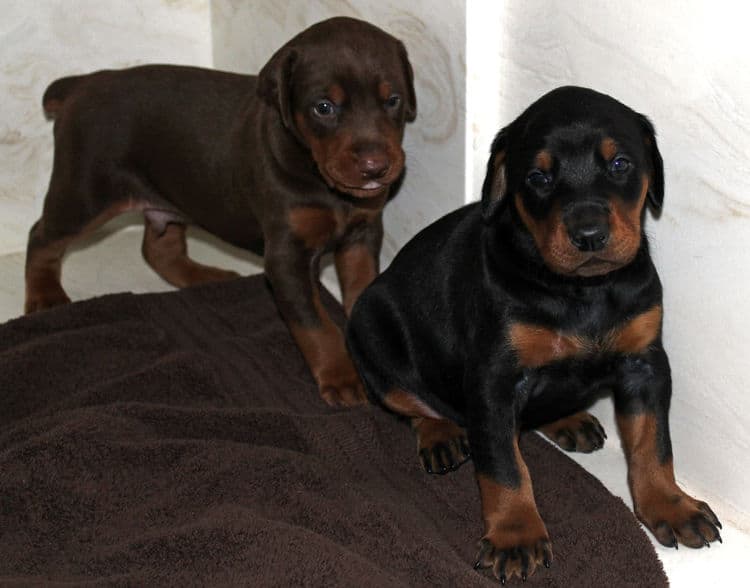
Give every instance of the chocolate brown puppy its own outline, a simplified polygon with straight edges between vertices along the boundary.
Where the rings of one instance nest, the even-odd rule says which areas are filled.
[[[628,464],[628,478],[636,514],[663,545],[701,547],[720,539],[718,519],[707,505],[686,494],[675,482],[668,422],[671,387],[670,367],[662,342],[662,286],[651,259],[643,224],[647,205],[658,211],[664,199],[663,166],[650,120],[608,96],[583,88],[562,87],[542,97],[497,135],[493,143],[480,203],[468,205],[438,220],[411,240],[357,301],[348,326],[348,346],[372,399],[410,420],[417,434],[419,454],[427,472],[444,473],[473,458],[481,498],[485,529],[475,566],[490,567],[503,583],[515,574],[524,579],[553,560],[550,539],[535,504],[530,477],[517,443],[521,429],[538,428],[567,450],[592,451],[604,444],[605,432],[587,409],[600,396],[613,392],[618,424]]]
[[[352,404],[365,400],[362,386],[345,349],[343,336],[324,310],[319,299],[319,264],[322,254],[332,251],[347,313],[364,287],[378,274],[382,233],[382,210],[393,184],[403,175],[405,158],[401,145],[405,123],[416,118],[416,104],[412,71],[403,43],[374,26],[351,18],[333,18],[308,28],[279,49],[256,77],[188,67],[156,65],[63,78],[52,83],[42,99],[46,114],[56,120],[54,165],[42,215],[30,231],[26,261],[26,313],[33,312],[70,301],[61,284],[61,260],[69,243],[125,210],[142,210],[146,221],[142,251],[147,262],[170,284],[180,287],[235,277],[235,273],[198,264],[186,256],[185,225],[193,222],[229,242],[263,255],[265,270],[279,308],[316,379],[323,398],[331,404]]]

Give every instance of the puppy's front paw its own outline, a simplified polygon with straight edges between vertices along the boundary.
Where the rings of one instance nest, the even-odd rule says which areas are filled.
[[[710,547],[713,541],[722,541],[719,531],[722,525],[707,503],[695,499],[676,488],[676,492],[650,495],[640,504],[636,505],[636,514],[639,519],[654,535],[659,542],[665,546],[677,548],[679,543],[693,548]]]
[[[474,569],[491,567],[495,576],[503,584],[515,575],[524,581],[536,571],[537,567],[542,566],[549,568],[553,559],[551,545],[544,524],[540,521],[530,521],[511,515],[511,520],[505,520],[492,528],[479,543],[479,548]]]
[[[351,407],[367,403],[367,397],[361,380],[348,356],[343,356],[328,364],[316,374],[316,379],[322,399],[330,406],[338,406]]]
[[[607,437],[606,433],[596,417],[587,412],[580,412],[538,428],[542,433],[564,450],[588,453],[602,448]]]

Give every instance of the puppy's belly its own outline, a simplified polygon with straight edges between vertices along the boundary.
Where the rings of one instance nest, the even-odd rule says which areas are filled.
[[[557,420],[588,408],[598,399],[609,394],[617,382],[616,370],[612,360],[590,360],[584,361],[572,360],[560,362],[534,369],[524,370],[522,377],[516,384],[516,391],[521,397],[521,420],[524,428],[534,428]]]

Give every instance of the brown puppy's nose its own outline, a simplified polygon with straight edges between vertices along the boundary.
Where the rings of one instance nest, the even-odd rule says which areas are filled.
[[[363,179],[378,179],[384,176],[390,168],[390,162],[386,155],[379,153],[367,153],[359,156],[358,163],[360,174]]]

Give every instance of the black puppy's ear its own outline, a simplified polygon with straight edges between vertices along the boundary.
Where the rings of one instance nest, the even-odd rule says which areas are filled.
[[[280,112],[283,124],[290,130],[294,130],[294,125],[292,119],[291,96],[291,81],[298,54],[293,47],[281,47],[262,69],[258,76],[257,95],[268,103],[272,107],[277,108]]]
[[[643,115],[639,115],[642,128],[644,132],[644,140],[646,147],[650,154],[650,162],[651,172],[649,180],[648,198],[655,212],[660,212],[662,208],[664,199],[664,178],[663,161],[657,145],[655,129],[649,119]]]
[[[416,93],[414,86],[414,80],[413,69],[408,58],[407,50],[402,42],[398,40],[398,50],[407,83],[407,90],[408,96],[406,97],[405,110],[405,121],[412,122],[416,119],[417,111]]]
[[[483,219],[488,222],[501,211],[506,201],[507,182],[506,175],[506,167],[507,127],[499,132],[492,143],[491,154],[487,166],[487,170],[482,189],[481,207]]]

